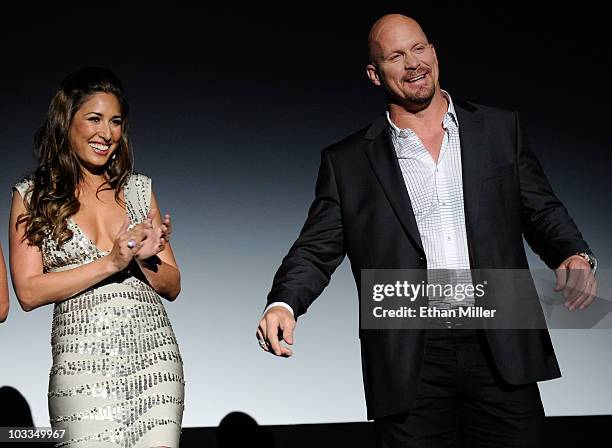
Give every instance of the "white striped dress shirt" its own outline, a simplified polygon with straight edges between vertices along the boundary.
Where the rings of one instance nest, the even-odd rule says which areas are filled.
[[[459,133],[459,124],[451,98],[447,93],[443,92],[449,104],[448,109],[443,119],[444,136],[437,164],[433,159],[415,132],[410,129],[400,129],[391,120],[387,111],[387,117],[391,139],[409,196],[426,257],[428,270],[453,270],[429,272],[429,283],[471,284],[470,266],[465,219],[462,177],[461,148]],[[461,302],[442,300],[430,297],[430,303],[443,308],[454,305],[472,305],[473,300],[466,299]]]

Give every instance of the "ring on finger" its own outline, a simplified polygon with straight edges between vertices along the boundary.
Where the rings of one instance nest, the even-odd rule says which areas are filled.
[[[127,243],[127,247],[131,249],[135,248],[137,244],[136,240],[134,238],[130,238]]]

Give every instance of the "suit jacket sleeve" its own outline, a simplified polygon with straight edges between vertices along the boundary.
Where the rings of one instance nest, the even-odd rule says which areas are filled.
[[[341,210],[340,201],[333,166],[328,152],[324,150],[321,157],[321,162],[316,187],[315,198],[309,210],[308,216],[299,236],[284,258],[280,267],[275,275],[272,288],[268,296],[268,304],[275,302],[284,302],[290,305],[296,317],[305,313],[308,307],[319,295],[329,282],[332,274],[345,256]]]
[[[589,248],[567,210],[554,193],[548,180],[524,133],[520,129],[518,114],[515,114],[518,145],[518,167],[522,207],[521,215],[523,235],[530,246],[551,269],[556,269],[567,257],[578,252],[590,252]]]

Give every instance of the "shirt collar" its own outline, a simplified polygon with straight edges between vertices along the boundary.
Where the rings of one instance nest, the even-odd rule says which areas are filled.
[[[443,127],[446,128],[451,124],[453,124],[457,127],[459,127],[459,124],[454,106],[451,98],[449,94],[444,90],[440,90],[444,96],[448,101],[448,108],[446,113],[443,119]],[[389,130],[393,139],[412,137],[414,133],[411,129],[407,128],[405,129],[401,129],[392,122],[388,109],[386,112],[386,116],[389,127]]]

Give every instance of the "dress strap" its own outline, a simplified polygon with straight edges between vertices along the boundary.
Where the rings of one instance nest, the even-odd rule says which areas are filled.
[[[126,209],[132,223],[137,224],[142,222],[145,220],[150,209],[151,197],[151,179],[143,174],[136,173],[132,173],[124,187],[124,194],[126,202]]]
[[[31,191],[29,191],[32,185],[33,185],[33,181],[29,178],[25,178],[16,184],[12,187],[13,190],[17,190],[20,194],[22,198],[25,202],[29,201],[29,199],[31,195]]]

